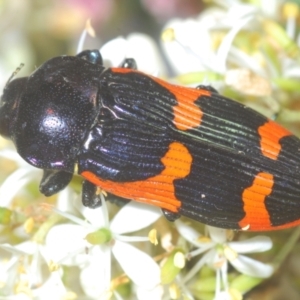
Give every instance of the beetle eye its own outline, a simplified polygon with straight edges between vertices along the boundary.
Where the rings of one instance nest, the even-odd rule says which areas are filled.
[[[20,101],[23,94],[26,88],[27,81],[28,77],[19,78],[15,79],[7,84],[1,97],[0,106],[0,134],[6,138],[10,139],[12,136],[12,131],[14,126],[16,122],[16,118]]]

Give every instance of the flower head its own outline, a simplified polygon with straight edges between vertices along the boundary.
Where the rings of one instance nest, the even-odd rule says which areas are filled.
[[[126,205],[118,212],[110,223],[109,220],[105,200],[101,194],[102,208],[94,210],[82,207],[80,210],[85,218],[81,219],[74,215],[57,211],[59,213],[75,223],[76,224],[65,224],[54,226],[50,231],[46,240],[46,248],[48,253],[52,255],[52,260],[62,265],[73,265],[78,266],[81,270],[80,280],[83,288],[87,294],[94,297],[102,295],[106,293],[110,293],[112,255],[114,256],[127,276],[138,286],[147,289],[153,289],[159,282],[159,267],[149,255],[128,243],[131,242],[141,242],[149,241],[148,237],[129,235],[125,235],[145,228],[150,225],[162,215],[157,208],[146,208],[141,204],[133,202]],[[60,245],[59,249],[56,245]]]
[[[228,268],[228,264],[230,264],[238,271],[249,276],[261,278],[266,278],[272,275],[274,269],[269,265],[265,264],[248,257],[242,254],[249,253],[262,252],[271,249],[272,243],[269,237],[263,236],[259,236],[246,240],[234,242],[232,241],[228,241],[228,230],[217,228],[211,226],[207,226],[209,236],[204,236],[200,234],[193,228],[188,226],[180,221],[176,221],[177,228],[182,237],[183,237],[197,248],[187,254],[187,258],[191,259],[193,257],[202,254],[201,258],[185,276],[182,281],[187,283],[205,264],[216,270],[216,298],[218,298],[221,291],[221,285],[223,285],[225,292],[228,291],[228,280],[227,276]]]

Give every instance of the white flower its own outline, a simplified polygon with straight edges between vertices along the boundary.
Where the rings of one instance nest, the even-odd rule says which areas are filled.
[[[198,19],[192,19],[182,20],[178,19],[172,20],[164,27],[172,30],[168,36],[164,32],[162,46],[175,72],[179,75],[190,72],[197,72],[205,70],[210,70],[220,74],[224,74],[227,68],[227,59],[231,61],[235,60],[229,54],[232,49],[232,43],[238,32],[249,24],[253,17],[248,6],[239,6],[239,10],[235,7],[228,11],[215,8],[204,12],[200,15]],[[217,49],[214,49],[213,42],[211,34],[213,30],[221,30],[219,29],[228,30],[228,32]]]
[[[270,117],[279,109],[277,104],[272,98],[272,89],[277,88],[297,91],[298,87],[296,82],[287,82],[287,78],[300,77],[299,48],[300,34],[296,35],[296,20],[299,15],[299,10],[297,4],[280,1],[262,1],[262,5],[247,4],[237,0],[216,1],[224,9],[213,7],[203,11],[198,18],[182,20],[178,19],[171,20],[165,27],[162,36],[162,47],[180,83],[196,85],[201,83],[212,84],[218,89],[226,85],[241,93],[259,97],[268,97],[267,104],[274,109],[270,114],[263,106],[253,106]],[[279,7],[283,12],[286,23],[286,33],[279,24],[269,18],[279,11]],[[192,76],[186,76],[191,73],[197,73]],[[259,34],[253,35],[254,30]],[[242,30],[249,33],[242,34]],[[235,39],[240,32],[239,39]],[[241,37],[246,41],[243,43]],[[279,96],[274,94],[274,98]]]
[[[110,41],[101,47],[100,51],[105,63],[110,67],[114,67],[119,66],[123,62],[125,58],[134,58],[137,63],[137,66],[139,71],[154,75],[160,75],[165,74],[165,66],[162,60],[157,46],[154,40],[150,37],[145,34],[139,33],[132,33],[125,38],[121,37],[116,38]]]
[[[226,293],[228,289],[227,272],[229,262],[238,272],[251,276],[261,278],[266,278],[272,275],[274,269],[269,265],[265,264],[243,255],[243,254],[247,253],[262,252],[271,249],[272,245],[271,238],[264,236],[259,236],[242,241],[232,242],[228,242],[226,234],[228,230],[207,226],[210,238],[201,235],[197,231],[180,221],[176,221],[177,228],[182,237],[183,237],[197,248],[188,254],[187,255],[188,258],[194,257],[200,254],[204,254],[201,258],[186,275],[183,279],[184,283],[191,279],[205,263],[216,270],[217,279],[216,288],[216,298],[219,297],[219,293],[221,292],[221,280],[225,289]]]
[[[20,191],[24,192],[24,188],[28,183],[41,176],[41,170],[38,169],[31,166],[20,157],[18,153],[14,150],[7,148],[0,151],[0,157],[10,160],[17,164],[18,168],[8,176],[0,186],[0,206],[8,207],[13,199]]]
[[[102,56],[106,67],[117,67],[121,65],[126,58],[132,58],[136,61],[137,65],[139,71],[147,73],[152,75],[165,74],[165,65],[162,59],[157,45],[155,41],[149,36],[145,34],[141,33],[132,33],[125,38],[121,36],[111,40],[105,44],[101,47],[100,52]],[[88,22],[86,27],[81,36],[77,49],[77,53],[81,52],[84,47],[84,42],[87,34],[93,35],[93,29]]]
[[[102,208],[94,210],[80,206],[80,211],[84,215],[85,221],[71,214],[59,212],[60,214],[78,224],[65,224],[54,226],[50,231],[47,237],[45,247],[54,262],[65,265],[78,265],[81,269],[81,281],[82,287],[87,295],[96,298],[111,293],[110,289],[111,273],[111,253],[115,257],[127,276],[138,286],[150,290],[159,284],[160,280],[160,270],[158,266],[151,257],[147,254],[127,242],[133,242],[148,241],[148,237],[128,236],[124,233],[130,233],[145,228],[157,220],[161,215],[160,211],[156,208],[133,202],[126,205],[118,212],[111,222],[109,222],[106,204],[103,196],[101,194]],[[100,236],[102,241],[97,244],[96,239]]]
[[[33,241],[27,241],[14,246],[7,244],[0,244],[1,256],[2,257],[0,267],[1,295],[8,297],[2,299],[8,299],[11,297],[24,297],[24,299],[31,299],[35,297],[38,299],[58,299],[67,295],[67,291],[62,281],[60,271],[50,272],[47,267],[45,258],[41,254],[43,246]],[[10,255],[9,260],[4,260],[4,251]]]
[[[35,297],[38,299],[58,299],[66,296],[67,291],[62,281],[60,270],[51,270],[50,265],[51,260],[47,256],[47,252],[44,248],[43,242],[49,226],[54,224],[60,220],[60,216],[54,215],[48,217],[39,229],[32,235],[30,241],[23,225],[18,227],[14,232],[16,235],[22,231],[23,237],[25,236],[26,241],[13,245],[5,243],[0,244],[0,286],[1,295],[9,297],[26,297],[23,299],[31,299]],[[71,195],[71,190],[67,189],[58,195],[58,203],[65,201],[67,197]],[[19,234],[19,238],[22,236]]]

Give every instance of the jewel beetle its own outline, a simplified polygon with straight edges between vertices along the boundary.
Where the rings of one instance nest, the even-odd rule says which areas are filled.
[[[117,196],[159,206],[170,221],[183,215],[216,227],[257,231],[286,228],[300,224],[300,140],[281,126],[253,110],[233,100],[224,97],[211,87],[199,85],[196,89],[174,85],[136,70],[134,61],[127,61],[119,68],[104,68],[99,50],[86,50],[75,56],[59,56],[46,61],[28,77],[12,79],[5,86],[0,105],[0,135],[12,140],[20,156],[33,166],[44,170],[39,190],[47,196],[53,195],[67,186],[71,180],[75,169],[84,179],[82,187],[82,199],[85,206],[96,207],[97,186]]]

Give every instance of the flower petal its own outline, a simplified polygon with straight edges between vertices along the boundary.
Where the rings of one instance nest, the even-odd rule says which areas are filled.
[[[80,279],[83,289],[88,296],[94,299],[106,299],[104,296],[109,289],[110,285],[111,275],[111,253],[109,247],[93,247],[91,253],[89,253],[90,258],[89,264],[83,268],[80,275]]]
[[[10,203],[13,198],[22,188],[24,186],[34,178],[38,177],[37,176],[40,172],[40,170],[36,169],[26,166],[26,167],[18,169],[9,176],[6,179],[2,184],[0,188],[0,192],[1,206],[7,207]]]
[[[265,236],[257,236],[243,241],[233,242],[229,242],[228,245],[231,248],[236,252],[239,253],[248,253],[263,252],[271,249],[273,244],[272,245],[272,241],[269,237]]]
[[[265,264],[251,258],[241,255],[240,255],[235,259],[230,261],[231,264],[241,273],[251,276],[262,278],[267,278],[271,276],[273,272],[274,271],[272,266]]]
[[[75,214],[78,213],[73,204],[73,200],[75,200],[79,197],[78,196],[74,191],[73,189],[68,186],[60,192],[58,194],[56,206],[56,210],[57,208],[58,210]]]
[[[127,46],[127,42],[124,38],[120,36],[120,37],[114,39],[108,42],[104,45],[102,46],[100,50],[101,54],[105,61],[106,62],[108,62],[108,67],[115,67],[121,64],[122,62],[125,58]],[[121,51],[119,50],[122,49]]]
[[[125,205],[117,214],[111,222],[110,227],[111,231],[117,234],[130,233],[147,227],[154,223],[162,214],[160,210],[156,207],[143,204],[133,201]]]
[[[25,242],[18,244],[14,246],[5,243],[0,245],[0,248],[9,252],[15,255],[31,255],[35,252],[37,248],[37,244],[33,242],[29,241],[25,241]]]
[[[12,160],[20,166],[23,166],[28,167],[28,163],[24,161],[22,157],[14,150],[5,148],[0,151],[0,157],[6,158],[7,159]]]
[[[155,42],[152,38],[145,34],[139,33],[131,33],[127,38],[128,43],[127,46],[127,50],[126,57],[133,58],[136,60],[138,68],[141,71],[153,75],[157,75],[159,70],[159,74],[165,74],[165,67],[162,60],[157,46]]]
[[[196,246],[199,246],[199,242],[198,241],[199,239],[202,235],[193,228],[192,227],[187,225],[183,222],[179,220],[176,220],[175,224],[181,236],[186,240],[192,244]]]
[[[136,60],[137,64],[139,70],[150,74],[156,74],[159,69],[159,73],[165,73],[165,67],[161,58],[159,54],[159,51],[157,46],[152,38],[144,34],[138,33],[131,33],[127,38],[119,37],[110,41],[103,46],[100,51],[102,55],[106,62],[108,62],[109,66],[119,66],[123,62],[125,58],[133,58]]]
[[[207,226],[208,231],[211,238],[215,243],[225,243],[227,239],[226,234],[226,229],[218,228],[210,226]]]
[[[215,252],[214,250],[210,250],[202,256],[196,264],[189,270],[187,274],[183,277],[182,282],[185,283],[194,277],[197,272],[205,265],[203,264],[208,264],[210,265],[213,260],[215,256]]]
[[[136,290],[137,299],[140,300],[146,300],[161,299],[163,298],[164,290],[162,285],[157,285],[154,289],[148,290],[150,289],[144,289],[140,287],[137,287]]]
[[[166,32],[169,31],[173,32],[174,38],[173,40],[163,39],[162,47],[172,67],[176,74],[182,74],[190,72],[198,72],[204,69],[203,63],[211,63],[212,52],[210,48],[211,41],[208,29],[203,23],[195,21],[194,19],[173,19],[165,27]],[[201,39],[194,38],[201,35]],[[198,53],[201,48],[201,54]]]
[[[230,294],[226,291],[220,291],[222,292],[218,292],[215,296],[213,300],[231,300],[233,299]]]
[[[47,300],[58,299],[63,299],[68,296],[67,295],[67,291],[62,281],[61,276],[58,271],[54,271],[56,272],[50,272],[50,276],[49,277],[43,285],[36,289],[33,289],[33,297],[36,299],[43,299]]]
[[[85,219],[89,221],[90,224],[96,229],[98,229],[102,227],[106,227],[107,224],[106,223],[104,215],[104,211],[106,208],[100,207],[96,209],[92,209],[83,205],[81,199],[78,199],[78,197],[74,203],[74,205],[79,212],[83,215]]]
[[[221,44],[217,52],[215,65],[214,67],[215,71],[224,74],[226,70],[226,63],[227,57],[235,37],[238,33],[253,17],[251,16],[249,17],[243,18],[239,20],[238,21],[237,19],[235,24],[229,31],[223,39]]]
[[[45,242],[45,246],[42,250],[43,256],[48,258],[55,262],[58,262],[67,265],[78,265],[88,259],[88,257],[85,252],[86,247],[90,246],[85,239],[87,232],[82,226],[71,224],[61,224],[63,225],[58,225],[51,228],[46,238]]]
[[[147,254],[141,251],[135,247],[127,243],[116,240],[114,245],[112,251],[115,257],[123,269],[125,273],[129,276],[136,285],[146,289],[152,289],[159,284],[160,280],[160,269],[156,262]]]

